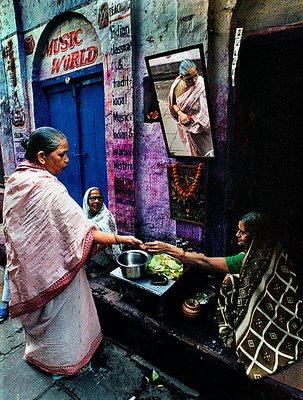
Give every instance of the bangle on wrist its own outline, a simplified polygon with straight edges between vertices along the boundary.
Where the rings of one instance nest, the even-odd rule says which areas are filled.
[[[114,234],[115,243],[118,244],[118,235]]]

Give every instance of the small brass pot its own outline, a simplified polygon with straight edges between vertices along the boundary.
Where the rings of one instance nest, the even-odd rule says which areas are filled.
[[[201,307],[202,307],[200,303],[197,299],[192,298],[184,301],[184,302],[182,305],[182,311],[185,316],[191,318],[197,317],[200,313],[201,311]]]

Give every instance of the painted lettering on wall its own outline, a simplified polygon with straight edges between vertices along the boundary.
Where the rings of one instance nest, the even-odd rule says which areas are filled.
[[[131,46],[130,43],[124,43],[126,44],[119,45],[113,44],[111,50],[111,54],[114,55],[123,53],[127,52],[131,50]]]
[[[94,63],[98,55],[98,51],[95,46],[91,46],[86,49],[83,49],[79,51],[74,52],[70,54],[64,55],[60,58],[54,58],[52,61],[52,67],[51,74],[58,73],[62,69],[65,71],[71,70],[75,68],[86,66]]]
[[[133,150],[131,145],[129,144],[125,144],[121,146],[116,146],[118,147],[113,149],[113,153],[114,155],[123,156],[128,156],[132,157],[133,153]]]
[[[129,129],[125,131],[124,131],[120,128],[116,130],[114,128],[113,131],[113,138],[116,139],[132,139],[133,137],[133,131],[132,127],[129,127]]]
[[[126,105],[127,103],[127,94],[126,92],[123,96],[117,97],[113,97],[113,105]]]
[[[117,171],[133,171],[133,164],[128,162],[126,162],[123,160],[121,161],[115,161],[114,164],[114,169]]]
[[[113,112],[113,120],[117,122],[121,122],[132,121],[132,114],[129,113],[125,114],[127,113],[120,114],[117,112]]]
[[[111,18],[117,14],[124,14],[129,13],[129,1],[123,1],[123,2],[113,5],[109,8],[109,14]]]
[[[112,155],[113,176],[109,178],[109,182],[114,182],[113,195],[115,204],[119,204],[115,213],[118,231],[125,233],[134,233],[135,225],[135,210],[134,167],[133,160],[134,146],[133,109],[132,86],[133,82],[132,69],[131,35],[130,12],[130,0],[119,2],[115,0],[108,10],[109,18],[108,34],[110,39],[107,56],[110,61],[110,68],[112,73],[108,75],[108,89],[112,95],[106,105],[106,110],[112,116],[111,121],[112,136],[110,141],[112,148],[111,157]],[[109,193],[109,201],[111,194]]]
[[[53,38],[51,41],[44,54],[44,56],[49,57],[54,56],[52,55],[57,55],[61,52],[65,52],[65,51],[73,49],[78,46],[79,46],[83,43],[83,39],[81,39],[82,33],[83,35],[83,31],[81,28],[76,30],[66,33],[61,36],[57,38]]]
[[[95,65],[101,62],[101,45],[94,28],[85,21],[77,18],[71,18],[56,27],[53,31],[44,50],[41,66],[40,76],[40,80],[56,77],[71,71],[85,68],[88,66]]]
[[[89,46],[89,47],[82,49],[66,54],[64,54],[60,57],[54,57],[52,60],[51,74],[58,73],[63,69],[65,71],[71,70],[80,67],[82,67],[93,64],[96,60],[98,55],[98,50],[96,46]],[[82,45],[83,41],[82,37],[83,31],[80,27],[79,29],[66,33],[59,37],[52,39],[44,54],[45,57],[52,57],[55,55],[59,55],[73,49],[77,48]]]
[[[111,38],[115,38],[119,37],[128,36],[130,35],[130,30],[129,26],[124,26],[120,24],[113,24],[115,25],[111,25],[110,28]]]
[[[130,85],[132,81],[133,80],[129,79],[129,76],[123,76],[123,78],[121,79],[113,79],[113,87],[116,88],[125,87]]]
[[[14,51],[13,46],[13,42],[14,41],[10,40],[6,43],[8,44],[3,48],[2,53],[3,58],[5,61],[6,67],[10,72],[10,79],[11,83],[15,88],[17,85],[16,68]]]

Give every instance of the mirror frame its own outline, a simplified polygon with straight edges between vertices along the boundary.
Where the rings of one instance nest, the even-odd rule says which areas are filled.
[[[192,46],[148,56],[145,59],[150,80],[151,79],[154,91],[155,101],[154,109],[159,111],[160,116],[159,120],[162,130],[166,147],[169,157],[174,157],[215,158],[214,148],[213,131],[207,74],[204,56],[203,44]],[[199,92],[193,92],[198,100],[192,101],[187,110],[194,107],[193,119],[188,111],[186,113],[190,121],[186,127],[180,123],[180,110],[178,110],[179,117],[171,108],[168,98],[172,96],[173,88],[180,80],[184,81],[179,74],[179,69],[180,63],[185,59],[189,59],[193,61],[197,67],[198,73],[203,79]],[[201,132],[201,120],[196,117],[203,106],[208,115],[203,118],[206,123],[206,129]],[[194,90],[190,86],[184,93],[188,90],[189,94]],[[201,133],[204,133],[204,139],[202,142]],[[200,146],[205,145],[204,149]]]

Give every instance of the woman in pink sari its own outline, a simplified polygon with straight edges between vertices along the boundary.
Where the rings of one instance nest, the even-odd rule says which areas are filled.
[[[209,111],[208,109],[204,79],[198,73],[195,63],[191,60],[186,59],[181,62],[179,69],[180,75],[176,78],[171,87],[168,98],[168,102],[171,115],[176,121],[180,139],[188,151],[190,156],[201,157],[214,157],[213,144],[210,125]]]
[[[54,176],[62,171],[68,164],[68,144],[66,138],[61,132],[49,127],[42,127],[33,132],[28,139],[23,140],[22,145],[26,150],[25,161],[19,164],[6,183],[4,199],[4,226],[10,289],[10,318],[19,317],[25,332],[26,344],[24,358],[41,369],[54,375],[54,377],[77,374],[85,369],[101,341],[102,335],[96,310],[84,268],[84,262],[90,254],[94,244],[105,245],[118,243],[139,246],[143,243],[132,236],[119,236],[99,231],[93,222],[88,220],[81,208],[69,195],[64,185]]]

